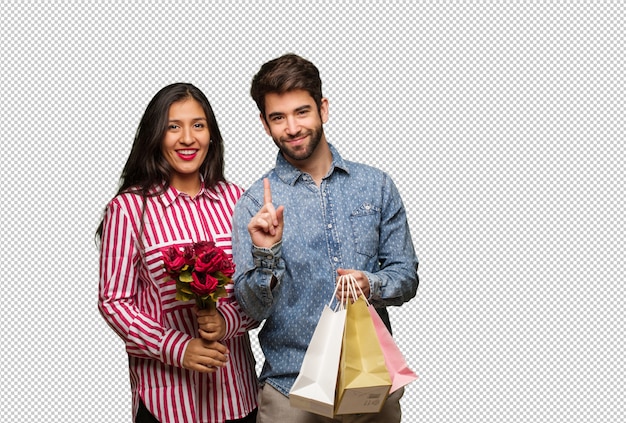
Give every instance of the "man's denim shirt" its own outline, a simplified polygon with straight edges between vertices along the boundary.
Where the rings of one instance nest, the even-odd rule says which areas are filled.
[[[253,246],[247,228],[248,223],[263,205],[263,178],[253,184],[238,201],[234,212],[233,241],[233,257],[237,268],[234,276],[236,297],[246,314],[259,321],[266,320],[258,336],[266,359],[260,378],[287,396],[299,372],[303,358],[324,306],[332,299],[338,268],[363,270],[370,281],[370,301],[390,328],[386,306],[400,305],[414,297],[418,286],[417,261],[402,201],[395,185],[387,174],[370,166],[343,160],[331,144],[333,160],[330,170],[318,188],[311,176],[298,170],[278,154],[275,168],[265,175],[270,181],[273,203],[277,207],[284,204],[284,229],[282,241],[269,249]],[[269,289],[272,275],[278,280],[274,289]]]

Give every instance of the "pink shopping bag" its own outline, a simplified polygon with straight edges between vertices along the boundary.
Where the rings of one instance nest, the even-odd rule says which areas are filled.
[[[368,308],[373,321],[376,333],[385,359],[385,363],[389,372],[392,381],[392,385],[390,389],[391,393],[417,379],[418,377],[408,366],[404,357],[374,307],[371,304]]]

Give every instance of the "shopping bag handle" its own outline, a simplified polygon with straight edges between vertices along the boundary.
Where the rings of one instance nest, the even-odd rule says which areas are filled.
[[[341,284],[337,283],[336,282],[334,291],[332,296],[328,304],[328,307],[336,312],[336,311],[345,309],[345,303],[347,299],[344,296],[344,292],[342,291],[340,300],[337,300],[337,304],[335,305],[334,310],[331,306],[333,302],[336,298],[337,292],[340,285]]]
[[[345,275],[340,275],[336,285],[335,292],[340,284],[340,282],[347,284],[349,290],[353,297],[355,301],[359,298],[358,292],[364,299],[367,307],[371,306],[362,290],[359,285],[355,277],[351,274],[343,274]],[[342,292],[342,303],[348,299],[346,298],[344,299]]]

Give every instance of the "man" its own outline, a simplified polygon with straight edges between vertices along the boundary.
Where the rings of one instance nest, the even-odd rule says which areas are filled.
[[[235,206],[233,232],[233,255],[237,270],[234,276],[236,297],[245,312],[258,321],[266,321],[258,336],[266,359],[259,381],[264,385],[259,396],[258,422],[399,422],[401,417],[399,400],[403,393],[402,388],[390,395],[380,413],[342,416],[335,420],[290,407],[288,394],[298,374],[307,348],[324,306],[332,298],[338,276],[352,273],[367,298],[376,308],[386,325],[390,328],[386,306],[400,305],[414,297],[418,286],[417,262],[402,201],[390,177],[378,169],[344,160],[326,139],[323,128],[328,119],[328,99],[323,97],[318,69],[310,62],[296,55],[288,54],[264,64],[252,81],[251,94],[259,109],[262,125],[279,149],[276,166],[248,189]]]

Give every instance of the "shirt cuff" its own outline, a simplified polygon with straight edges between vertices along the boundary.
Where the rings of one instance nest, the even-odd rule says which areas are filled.
[[[252,253],[255,267],[273,270],[278,267],[279,261],[282,256],[282,240],[268,248],[264,247],[259,247],[255,245],[252,246]]]
[[[193,337],[184,333],[174,330],[168,330],[164,338],[163,346],[161,356],[162,354],[162,361],[166,364],[177,367],[183,367],[183,360],[186,349],[189,343],[193,338]]]
[[[238,308],[231,303],[221,302],[223,303],[219,303],[217,309],[224,319],[226,329],[224,337],[220,340],[225,340],[233,338],[241,334],[242,322],[239,312]]]
[[[363,272],[368,279],[370,288],[370,292],[368,300],[370,302],[382,299],[382,282],[381,278],[372,273],[367,272]]]

